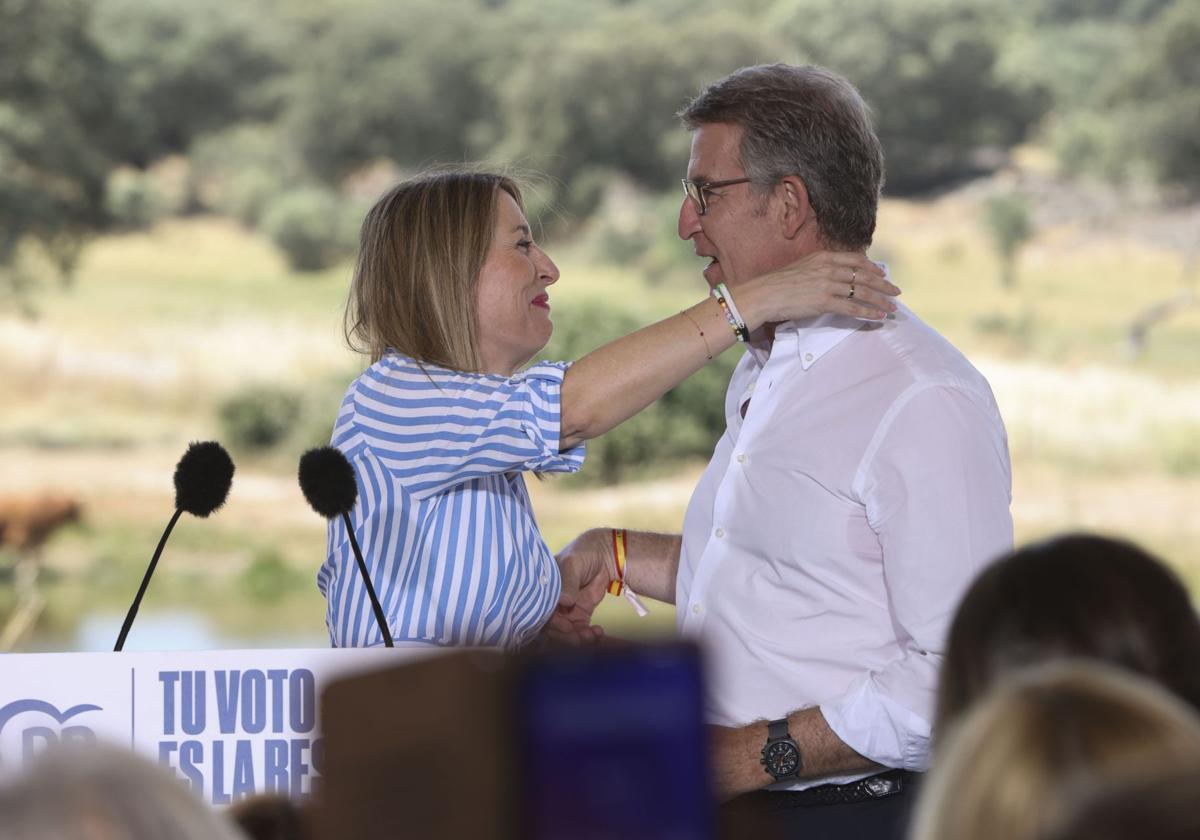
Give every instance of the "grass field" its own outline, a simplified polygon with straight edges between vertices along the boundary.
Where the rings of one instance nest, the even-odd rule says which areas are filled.
[[[57,489],[83,498],[87,520],[54,540],[45,550],[48,609],[29,648],[64,649],[80,645],[81,626],[115,627],[173,506],[170,474],[187,441],[219,436],[215,407],[223,397],[252,382],[278,382],[309,390],[332,419],[339,392],[360,365],[341,340],[340,317],[349,267],[314,275],[294,276],[270,245],[224,220],[202,218],[164,222],[151,232],[104,238],[88,249],[73,289],[45,291],[37,320],[0,313],[0,493]],[[1200,592],[1200,518],[1192,507],[1200,492],[1200,307],[1194,306],[1155,330],[1144,354],[1134,361],[1126,354],[1125,335],[1135,314],[1179,290],[1181,255],[1131,233],[1066,224],[1044,228],[1021,256],[1018,289],[1002,290],[971,198],[951,196],[931,203],[884,202],[874,256],[887,261],[910,306],[964,350],[989,377],[1007,422],[1014,465],[1014,511],[1019,541],[1074,528],[1098,529],[1136,539],[1169,559]],[[238,471],[230,503],[209,521],[180,524],[143,612],[203,615],[216,643],[247,645],[323,644],[323,605],[313,580],[324,551],[323,525],[306,507],[294,482],[294,450],[238,458]],[[552,480],[531,487],[546,540],[556,549],[582,529],[602,523],[676,531],[700,465],[689,465],[674,475],[614,488],[567,489]],[[626,300],[648,321],[702,295],[701,282],[648,284],[638,272],[597,264],[583,247],[552,249],[564,277],[553,291],[555,307],[584,307],[598,294]],[[673,611],[664,605],[641,623],[617,603],[605,606],[604,620],[624,634],[667,632]],[[7,579],[0,577],[0,620],[13,599]]]

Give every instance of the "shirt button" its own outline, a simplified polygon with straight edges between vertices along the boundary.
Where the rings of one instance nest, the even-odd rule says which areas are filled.
[[[736,459],[738,463],[745,463],[746,457],[744,453],[737,453]]]
[[[697,603],[692,605],[692,613],[698,615],[701,611],[701,607],[699,603]]]
[[[724,528],[717,528],[715,531],[715,536],[718,538],[723,538],[725,534]]]
[[[811,352],[809,353],[805,353],[804,358],[805,362],[812,362],[814,357],[812,353]]]
[[[550,576],[547,572],[543,572],[540,577],[540,581],[543,586],[548,584]]]

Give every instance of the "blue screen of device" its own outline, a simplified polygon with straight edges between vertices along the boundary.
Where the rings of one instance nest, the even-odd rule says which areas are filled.
[[[525,673],[518,689],[520,767],[523,773],[516,786],[522,792],[523,836],[536,840],[619,838],[623,840],[699,840],[713,837],[712,809],[708,787],[707,754],[702,709],[702,680],[698,654],[693,647],[671,645],[605,652],[600,655],[539,658]]]

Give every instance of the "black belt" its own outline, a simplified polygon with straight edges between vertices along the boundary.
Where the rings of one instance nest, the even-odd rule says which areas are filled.
[[[762,791],[758,796],[760,803],[770,809],[859,803],[888,797],[913,788],[920,779],[920,774],[894,769],[845,784],[825,784],[798,791]]]

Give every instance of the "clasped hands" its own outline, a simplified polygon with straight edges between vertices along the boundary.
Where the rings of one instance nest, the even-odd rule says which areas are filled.
[[[611,582],[615,579],[616,571],[612,555],[609,529],[593,529],[583,533],[560,551],[556,556],[562,581],[562,588],[557,606],[543,631],[544,639],[552,644],[579,645],[596,643],[604,637],[603,627],[592,624],[593,611],[604,597]]]

